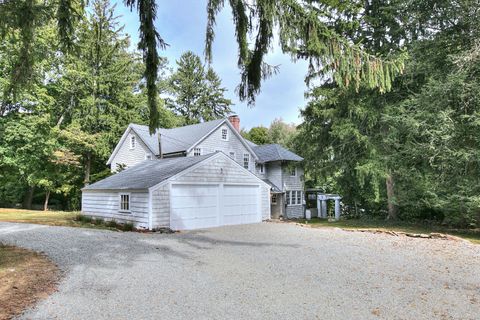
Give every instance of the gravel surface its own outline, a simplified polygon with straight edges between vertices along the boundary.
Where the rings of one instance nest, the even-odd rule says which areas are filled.
[[[172,234],[144,234],[22,224],[0,223],[0,241],[47,253],[66,273],[59,286],[59,291],[24,314],[23,319],[476,319],[480,319],[480,247],[466,242],[431,239],[416,239],[377,234],[346,232],[336,229],[310,229],[291,224],[268,223],[220,228]]]

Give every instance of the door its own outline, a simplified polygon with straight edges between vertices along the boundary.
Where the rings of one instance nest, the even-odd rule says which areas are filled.
[[[223,191],[223,197],[222,202],[223,206],[223,224],[227,225],[244,224],[261,222],[260,201],[260,187],[256,185],[225,185]]]
[[[189,185],[179,184],[177,185],[172,185],[171,192],[170,223],[170,227],[175,230],[184,230],[214,227],[219,226],[219,209],[218,207],[219,185]]]

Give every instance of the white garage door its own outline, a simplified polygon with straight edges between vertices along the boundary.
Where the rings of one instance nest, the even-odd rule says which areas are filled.
[[[249,186],[225,185],[223,193],[223,221],[225,225],[243,224],[261,222],[261,219],[259,203],[259,186]]]
[[[170,227],[175,230],[183,230],[214,227],[224,225],[231,225],[261,222],[259,186],[241,185],[226,185],[222,187],[219,185],[199,185],[173,184],[171,191],[171,204]]]

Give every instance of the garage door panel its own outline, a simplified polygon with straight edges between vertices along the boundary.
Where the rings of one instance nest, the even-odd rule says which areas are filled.
[[[245,186],[237,185],[224,185],[224,211],[224,224],[241,224],[261,222],[260,208],[259,205],[259,187],[254,185],[250,186],[246,185]]]
[[[203,228],[214,227],[219,225],[218,203],[218,185],[172,185],[171,204],[171,228],[178,230],[194,229]]]

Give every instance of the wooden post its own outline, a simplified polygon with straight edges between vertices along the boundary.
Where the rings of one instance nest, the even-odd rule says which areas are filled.
[[[328,213],[327,210],[327,201],[325,200],[320,201],[323,203],[321,203],[322,209],[322,218],[327,218]]]
[[[322,218],[323,216],[321,206],[321,202],[318,195],[317,196],[317,216],[318,218]]]

